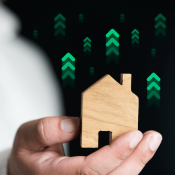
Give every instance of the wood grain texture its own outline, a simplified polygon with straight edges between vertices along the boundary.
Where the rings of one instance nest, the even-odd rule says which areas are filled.
[[[107,74],[87,89],[82,93],[82,102],[81,111],[82,123],[81,140],[80,144],[82,148],[98,148],[98,135],[99,131],[111,131],[112,135],[109,139],[111,143],[115,138],[131,130],[138,130],[138,98],[131,90],[131,74],[121,74],[120,84],[114,79],[109,75]]]

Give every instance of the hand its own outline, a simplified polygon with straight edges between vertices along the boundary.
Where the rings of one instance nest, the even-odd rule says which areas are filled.
[[[120,136],[109,145],[107,145],[86,157],[84,156],[70,157],[64,156],[64,152],[62,144],[70,141],[76,138],[80,134],[81,126],[81,120],[75,120],[78,118],[72,117],[48,117],[28,122],[20,126],[16,134],[8,166],[9,175],[108,175],[138,175],[147,163],[153,156],[162,139],[162,135],[155,131],[148,131],[143,134],[137,130],[130,131]],[[69,121],[71,118],[73,122]],[[136,136],[133,140],[134,135]]]

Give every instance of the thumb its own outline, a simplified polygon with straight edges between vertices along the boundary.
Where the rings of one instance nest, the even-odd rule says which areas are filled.
[[[25,123],[20,126],[18,130],[15,138],[14,147],[27,149],[33,151],[41,149],[41,148],[51,146],[55,144],[60,144],[68,142],[75,139],[80,133],[81,127],[81,119],[78,117],[74,117],[61,116],[57,117],[47,117],[35,120]]]

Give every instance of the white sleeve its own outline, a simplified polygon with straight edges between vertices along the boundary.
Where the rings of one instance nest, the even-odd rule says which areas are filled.
[[[0,77],[0,104],[1,108],[0,113],[0,138],[3,142],[2,144],[0,140],[0,175],[6,175],[7,171],[7,160],[9,156],[9,151],[1,152],[6,149],[12,148],[15,137],[16,132],[20,125],[26,122],[40,118],[51,116],[64,116],[64,109],[63,94],[59,82],[56,81],[56,76],[53,72],[48,58],[46,54],[40,49],[31,44],[31,43],[23,38],[19,38],[21,39],[16,40],[14,45],[12,45],[6,48],[1,48],[0,57],[0,68],[1,72]],[[65,152],[65,156],[69,156],[69,143],[64,143],[63,146]]]
[[[7,172],[7,167],[9,158],[11,153],[11,149],[8,149],[2,152],[0,152],[0,175],[8,175]]]

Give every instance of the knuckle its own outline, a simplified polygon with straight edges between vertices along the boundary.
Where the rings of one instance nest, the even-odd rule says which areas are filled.
[[[47,122],[47,118],[44,118],[40,119],[37,123],[36,129],[37,137],[37,138],[41,140],[45,140],[46,139],[45,130],[45,123]]]
[[[99,173],[88,166],[83,167],[80,171],[80,175],[101,175]]]
[[[142,169],[146,164],[147,163],[146,159],[147,155],[145,154],[141,155],[139,155],[137,161],[137,165],[138,163],[140,167],[141,165]]]
[[[117,153],[116,158],[116,160],[121,162],[125,160],[125,156],[120,153]]]

